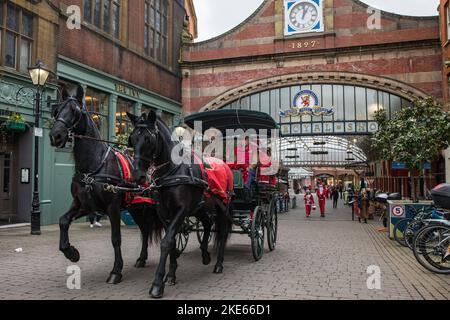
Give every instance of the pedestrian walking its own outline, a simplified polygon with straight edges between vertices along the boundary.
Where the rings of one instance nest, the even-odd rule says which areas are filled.
[[[370,202],[369,201],[369,197],[366,189],[362,189],[358,197],[358,205],[360,213],[358,219],[361,224],[361,220],[364,219],[364,221],[367,225],[368,221],[367,222],[368,217],[368,214]]]
[[[92,213],[89,215],[90,227],[90,228],[94,228],[95,227],[99,228],[102,227],[102,223],[101,225],[100,221],[102,217],[100,214],[96,213]]]
[[[316,193],[318,198],[319,208],[320,206],[321,217],[325,217],[325,216],[326,196],[327,192],[322,184],[320,184],[318,189]]]
[[[308,188],[304,197],[306,213],[306,218],[309,218],[311,213],[311,210],[315,210],[315,203],[314,198],[310,190]]]
[[[339,190],[336,188],[334,188],[332,193],[333,203],[333,208],[336,209],[337,207],[338,202],[339,198]]]

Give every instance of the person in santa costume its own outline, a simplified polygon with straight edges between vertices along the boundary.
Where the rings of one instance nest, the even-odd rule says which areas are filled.
[[[311,213],[311,211],[314,207],[315,210],[315,203],[314,198],[310,190],[308,188],[304,197],[306,212],[306,217],[309,218]]]
[[[327,192],[323,185],[321,183],[318,188],[316,193],[318,198],[319,208],[320,206],[321,217],[325,217],[325,208],[326,202]]]

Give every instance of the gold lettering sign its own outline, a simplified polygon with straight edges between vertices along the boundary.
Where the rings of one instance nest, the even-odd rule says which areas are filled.
[[[115,88],[117,92],[133,97],[138,98],[140,97],[140,93],[138,90],[119,84],[115,84]]]

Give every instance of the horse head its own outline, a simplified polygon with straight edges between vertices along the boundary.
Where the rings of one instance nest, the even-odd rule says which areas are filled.
[[[83,108],[84,90],[82,86],[78,85],[76,93],[74,96],[70,95],[65,87],[63,87],[62,94],[62,101],[53,108],[52,112],[52,116],[55,122],[50,132],[50,141],[52,146],[59,148],[64,148],[70,137],[70,133],[77,129],[77,127],[81,120],[83,115]]]
[[[127,113],[128,118],[130,119],[134,128],[133,132],[130,135],[128,143],[130,147],[134,148],[134,152],[135,156],[134,161],[134,180],[141,185],[145,184],[147,180],[147,173],[150,166],[155,165],[156,160],[159,155],[161,148],[161,140],[158,138],[160,133],[159,132],[157,124],[157,117],[155,111],[149,111],[148,117],[144,112],[140,117],[129,113]]]

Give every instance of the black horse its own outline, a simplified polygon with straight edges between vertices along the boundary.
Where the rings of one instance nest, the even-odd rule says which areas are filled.
[[[165,235],[161,243],[161,253],[159,265],[156,272],[156,276],[150,291],[151,296],[155,298],[162,298],[164,291],[165,281],[172,285],[176,283],[177,254],[175,236],[179,232],[186,217],[194,216],[203,224],[204,232],[201,247],[203,264],[208,265],[211,260],[208,250],[208,243],[214,221],[216,230],[215,246],[218,250],[217,262],[214,268],[214,273],[223,273],[224,251],[227,239],[231,230],[231,194],[227,192],[227,201],[213,194],[205,195],[206,190],[204,173],[199,163],[186,163],[176,164],[171,157],[172,152],[176,153],[178,141],[173,141],[171,133],[165,124],[152,110],[148,115],[144,114],[140,117],[130,114],[128,116],[135,128],[129,139],[130,146],[134,148],[135,155],[134,164],[135,171],[134,176],[135,181],[141,184],[145,183],[149,169],[153,172],[152,177],[153,183],[159,194],[158,214],[165,225]],[[231,176],[226,179],[229,186],[233,184],[232,174],[227,165],[220,160],[216,159]],[[169,253],[170,257],[169,271],[166,276],[165,269],[166,263]],[[210,219],[214,215],[214,219]]]
[[[122,276],[123,262],[121,252],[121,232],[120,228],[121,210],[124,206],[125,193],[121,192],[115,192],[107,191],[105,186],[116,186],[123,183],[123,175],[120,162],[118,161],[116,151],[111,148],[104,142],[100,141],[101,137],[96,125],[84,106],[84,89],[78,85],[75,96],[70,96],[65,87],[62,92],[62,102],[55,107],[52,115],[55,120],[50,136],[52,146],[63,149],[73,134],[73,151],[75,163],[75,172],[71,186],[71,192],[73,200],[69,211],[60,218],[60,249],[69,260],[75,263],[79,261],[80,257],[79,251],[69,243],[68,231],[72,222],[93,212],[98,212],[109,216],[111,224],[111,238],[115,256],[114,266],[107,281],[110,285],[120,283]],[[142,248],[140,256],[136,263],[136,267],[144,267],[147,259],[147,244],[161,235],[157,231],[162,229],[160,221],[156,215],[153,207],[143,204],[127,208],[139,226],[142,234]]]

